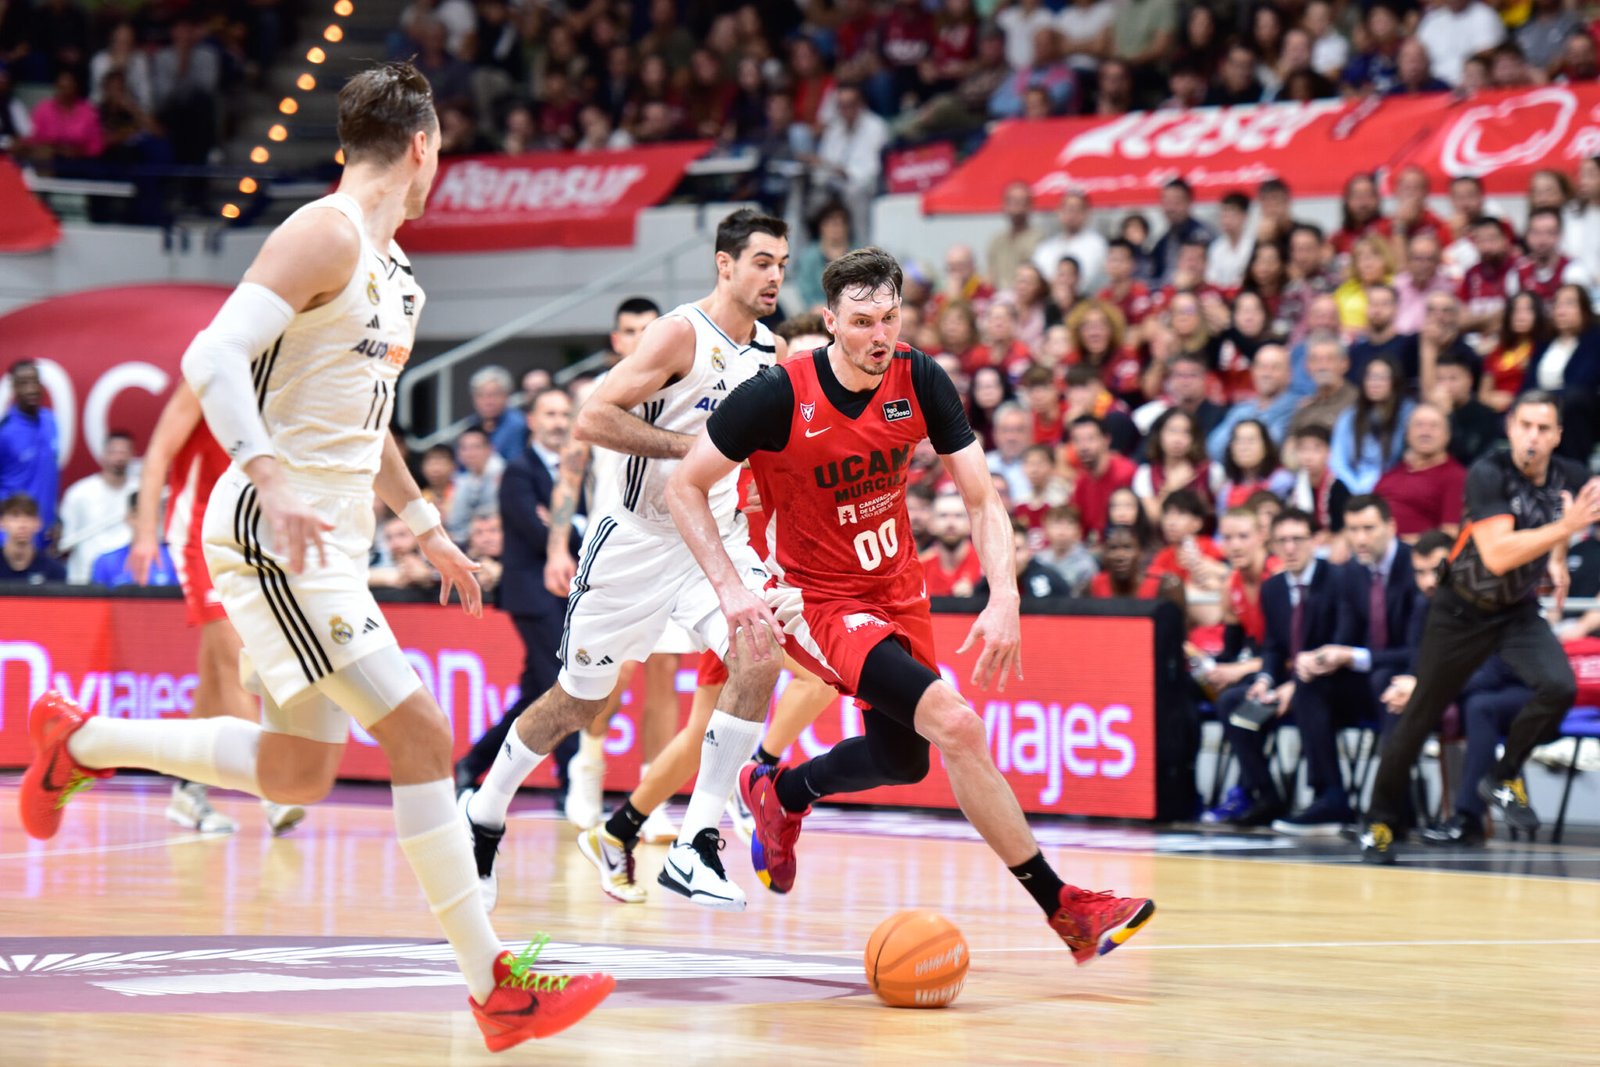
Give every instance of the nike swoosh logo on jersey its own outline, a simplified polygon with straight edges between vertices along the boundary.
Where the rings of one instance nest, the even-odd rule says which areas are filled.
[[[805,431],[804,435],[806,438],[810,438],[821,435],[831,429],[833,427],[829,426],[814,431],[809,429]]]

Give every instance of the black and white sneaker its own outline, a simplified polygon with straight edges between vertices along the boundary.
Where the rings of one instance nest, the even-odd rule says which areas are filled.
[[[1520,777],[1505,780],[1497,779],[1492,774],[1479,781],[1478,794],[1481,800],[1492,808],[1509,827],[1531,834],[1540,828],[1539,817],[1529,804],[1524,779]]]
[[[480,894],[486,912],[492,912],[497,904],[498,891],[497,876],[494,871],[496,856],[505,832],[504,826],[497,830],[486,828],[473,822],[469,813],[469,804],[476,790],[468,787],[458,795],[458,807],[470,833],[480,885]]]
[[[728,879],[719,855],[724,843],[717,829],[707,828],[698,832],[690,844],[677,843],[672,846],[657,880],[660,885],[701,906],[722,910],[745,910],[747,902],[744,890]]]

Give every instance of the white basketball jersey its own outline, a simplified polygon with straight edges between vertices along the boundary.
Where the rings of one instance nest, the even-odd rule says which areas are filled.
[[[348,217],[361,237],[360,263],[341,292],[327,304],[297,314],[279,340],[251,363],[258,400],[278,461],[311,474],[375,477],[395,400],[396,380],[411,354],[424,296],[403,253],[394,241],[382,255],[368,239],[360,206],[348,195],[335,193],[302,207],[293,217],[314,208],[331,208]]]
[[[692,367],[683,378],[658,391],[632,412],[652,425],[684,435],[699,435],[715,407],[742,383],[776,361],[774,340],[768,327],[758,322],[752,339],[744,345],[731,340],[697,305],[690,303],[675,308],[666,315],[685,318],[695,329],[695,353]],[[679,460],[622,455],[620,477],[613,480],[621,499],[606,513],[627,516],[675,536],[676,532],[665,498],[665,487]],[[728,531],[738,508],[737,470],[716,484],[708,500],[720,528]]]

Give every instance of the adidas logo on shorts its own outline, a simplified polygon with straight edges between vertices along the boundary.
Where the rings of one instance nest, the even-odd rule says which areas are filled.
[[[365,621],[362,631],[364,633],[369,633],[377,630],[381,628],[380,624],[368,617]]]
[[[598,666],[614,665],[614,660],[609,656],[604,656],[599,662]]]

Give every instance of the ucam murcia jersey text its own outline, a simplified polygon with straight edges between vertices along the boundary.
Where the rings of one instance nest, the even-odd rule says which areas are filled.
[[[409,359],[425,296],[397,242],[380,254],[365,233],[362,208],[348,195],[335,193],[300,208],[296,214],[321,208],[336,210],[347,217],[360,235],[361,252],[358,266],[342,290],[327,304],[298,313],[280,339],[251,363],[257,398],[277,459],[289,467],[321,476],[359,476],[370,481],[380,469],[383,445],[394,406],[397,378]]]
[[[758,322],[750,342],[741,344],[728,337],[697,304],[690,303],[678,306],[661,317],[683,317],[696,331],[693,364],[686,374],[649,397],[633,413],[655,427],[690,436],[698,435],[719,403],[739,385],[776,361],[774,339],[768,327]],[[680,460],[623,455],[616,464],[601,460],[597,449],[597,496],[613,504],[605,513],[630,519],[661,532],[678,536],[664,496],[667,482]],[[728,532],[738,510],[738,471],[733,471],[714,486],[709,496],[709,505],[721,531]],[[601,477],[610,469],[613,489],[601,487]]]

